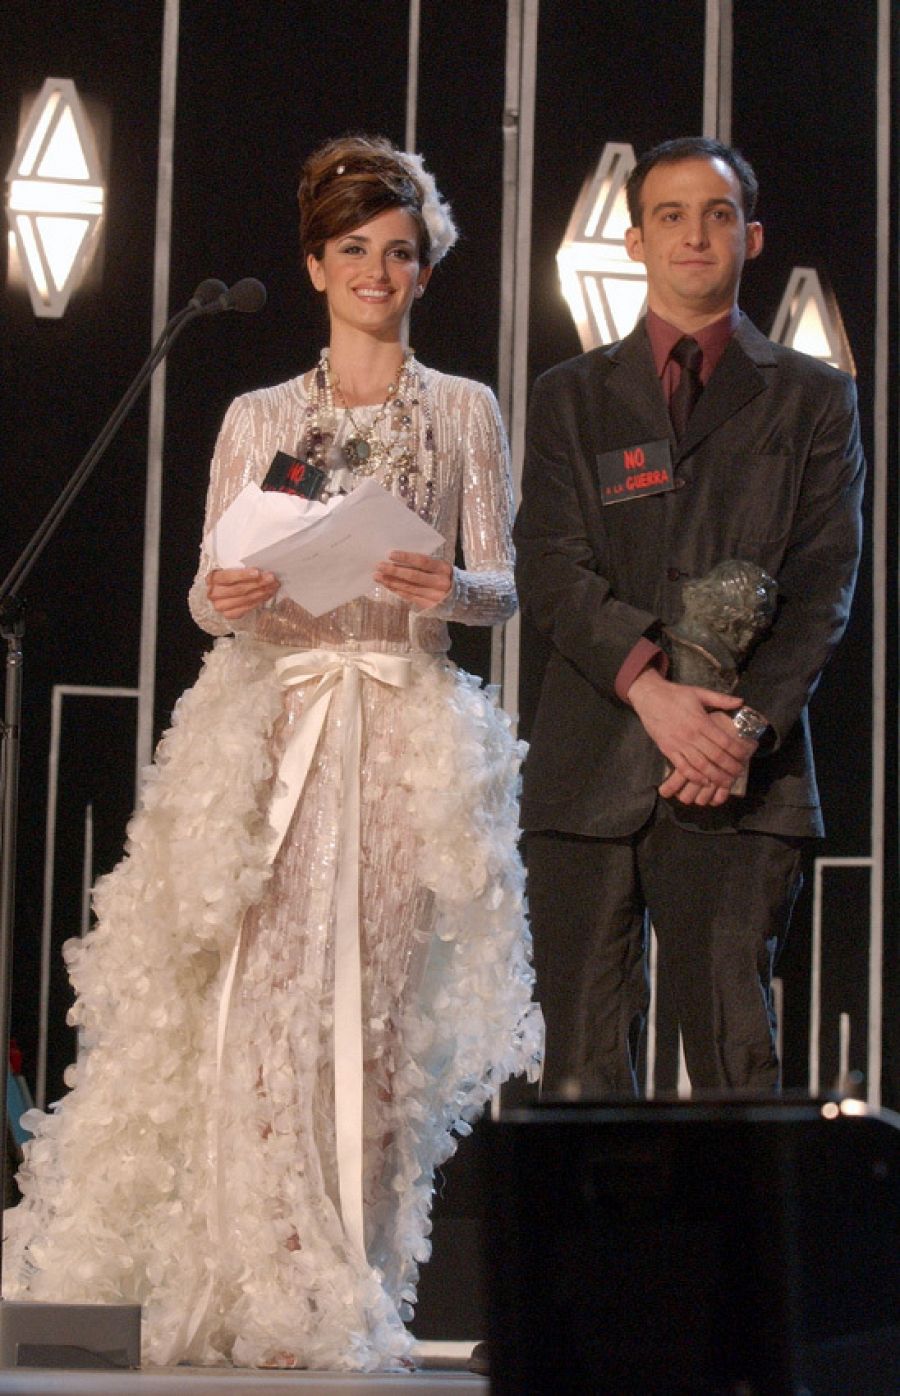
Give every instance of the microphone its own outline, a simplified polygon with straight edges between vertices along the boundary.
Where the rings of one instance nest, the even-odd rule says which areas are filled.
[[[201,282],[197,287],[187,305],[187,309],[202,312],[210,312],[224,307],[216,303],[221,298],[227,296],[228,288],[223,281],[213,278],[209,278]]]
[[[199,315],[217,314],[224,311],[235,310],[245,313],[255,313],[262,309],[267,299],[266,289],[260,281],[254,278],[244,278],[229,289],[221,280],[210,277],[199,284],[182,314]]]
[[[257,313],[266,305],[267,295],[265,286],[256,278],[248,277],[239,281],[227,291],[225,309],[234,309],[242,313]]]

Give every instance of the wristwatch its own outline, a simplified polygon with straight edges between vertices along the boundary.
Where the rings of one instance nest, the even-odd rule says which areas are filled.
[[[748,706],[743,706],[732,715],[732,721],[739,736],[745,739],[757,741],[761,738],[769,726],[768,720],[756,710]]]

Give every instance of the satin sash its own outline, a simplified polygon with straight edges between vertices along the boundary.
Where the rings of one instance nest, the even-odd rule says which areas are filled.
[[[359,913],[360,819],[360,771],[362,736],[361,675],[399,689],[409,685],[412,661],[406,656],[380,652],[345,652],[314,650],[287,654],[275,661],[276,673],[285,689],[315,685],[282,754],[268,817],[271,833],[269,860],[274,862],[306,783],[335,692],[341,689],[342,791],[335,906],[334,1053],[335,1123],[340,1208],[345,1232],[364,1259],[365,1255],[363,1212],[363,1073],[362,978]],[[237,937],[222,992],[217,1037],[217,1074],[221,1074],[229,1011],[244,937]],[[218,1189],[220,1207],[224,1199],[221,1185]],[[220,1235],[224,1235],[223,1219],[220,1215]]]
[[[271,833],[268,855],[271,864],[278,853],[307,780],[335,692],[341,687],[342,791],[335,911],[334,1051],[335,1123],[340,1209],[346,1236],[365,1260],[363,1205],[363,1052],[360,929],[359,921],[360,793],[362,732],[361,675],[399,689],[410,683],[412,664],[408,656],[372,651],[362,653],[315,650],[284,654],[275,660],[275,671],[286,689],[316,685],[284,749],[268,814]],[[216,1048],[216,1097],[220,1102],[228,1019],[245,942],[242,925],[235,941],[220,996]],[[213,1293],[215,1275],[211,1273],[194,1308],[186,1313],[169,1346],[173,1360],[190,1347],[208,1311]],[[222,1111],[219,1107],[212,1141],[216,1190],[215,1222],[219,1245],[225,1241],[227,1220],[222,1141]]]
[[[380,652],[353,653],[318,650],[291,654],[275,662],[276,672],[286,689],[315,684],[302,716],[288,742],[279,765],[278,782],[268,817],[274,835],[269,857],[275,859],[308,776],[335,691],[341,687],[342,794],[335,907],[334,1052],[335,1120],[340,1208],[345,1230],[363,1258],[365,1254],[363,1216],[363,1054],[361,962],[359,908],[360,826],[360,771],[362,728],[361,675],[399,689],[409,685],[412,661],[406,656]]]

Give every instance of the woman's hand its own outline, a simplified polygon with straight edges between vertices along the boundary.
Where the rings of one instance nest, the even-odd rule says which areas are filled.
[[[449,562],[421,554],[396,550],[389,554],[388,559],[378,565],[374,573],[374,580],[410,603],[418,609],[427,609],[440,603],[449,595],[453,582],[453,568]]]
[[[255,608],[268,602],[276,593],[280,584],[278,579],[274,574],[256,569],[215,569],[207,575],[206,582],[208,598],[217,612],[228,620],[238,620]]]

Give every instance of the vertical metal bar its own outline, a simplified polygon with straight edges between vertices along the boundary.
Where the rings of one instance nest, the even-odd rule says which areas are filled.
[[[866,868],[870,870],[870,889],[874,887],[875,868],[873,858],[869,856],[838,857],[820,857],[814,860],[810,986],[809,1057],[809,1091],[812,1096],[817,1094],[821,1085],[820,1057],[821,1051],[821,989],[822,981],[823,933],[824,869],[857,868]],[[870,924],[875,902],[874,891],[870,891]]]
[[[501,308],[498,350],[498,396],[510,439],[515,499],[520,496],[528,386],[528,348],[535,105],[539,0],[508,0],[506,82],[503,123],[504,147],[501,249]],[[492,642],[491,681],[500,683],[503,705],[515,722],[518,709],[519,655],[519,620],[517,615]]]
[[[136,803],[141,771],[151,758],[153,741],[161,514],[162,470],[165,418],[166,366],[164,360],[151,379],[150,390],[144,542],[142,607],[140,641],[135,786]],[[180,0],[165,0],[162,45],[159,140],[151,343],[156,341],[168,318],[169,305],[175,120]]]
[[[733,26],[732,0],[707,0],[705,18],[702,132],[704,136],[717,138],[727,144],[731,141]]]
[[[503,150],[502,175],[500,298],[498,336],[498,403],[509,434],[512,413],[516,267],[516,225],[518,198],[518,169],[522,26],[522,0],[507,0],[505,86],[502,125]],[[519,627],[509,624],[491,630],[490,682],[502,685],[506,650],[513,644],[518,645]],[[517,701],[511,705],[508,696],[504,706],[518,710]]]
[[[35,1105],[42,1110],[46,1108],[47,1060],[48,1054],[50,977],[54,916],[54,893],[56,832],[63,708],[62,704],[65,697],[141,698],[137,688],[60,684],[53,686],[51,697],[51,726],[48,762],[48,791],[45,821],[45,841],[39,981],[38,1038],[35,1084]]]
[[[646,1064],[644,1093],[647,1099],[653,1099],[656,1092],[657,1022],[658,998],[657,994],[658,974],[658,943],[652,924],[649,928],[648,963],[648,975],[650,983],[650,999],[646,1027]]]
[[[887,524],[889,384],[891,215],[890,198],[892,114],[891,18],[892,0],[879,0],[877,15],[876,180],[876,271],[873,494],[872,749],[871,865],[872,869],[868,981],[867,1100],[874,1107],[880,1107],[883,1041],[885,772],[887,755],[886,726],[887,564]]]
[[[850,1016],[846,1011],[839,1014],[838,1077],[838,1088],[842,1093],[850,1089],[850,1060],[851,1026]]]
[[[679,1099],[691,1099],[692,1089],[689,1073],[687,1069],[682,1032],[679,1029],[678,1038],[678,1067],[676,1092]]]
[[[528,385],[528,356],[530,308],[530,281],[537,49],[539,0],[523,0],[521,74],[519,89],[519,130],[518,134],[513,353],[509,430],[513,464],[513,476],[517,497],[520,492]]]
[[[90,927],[91,897],[93,882],[94,850],[94,832],[93,803],[88,803],[85,809],[83,857],[82,862],[82,888],[80,930],[80,935],[83,939]]]
[[[48,789],[45,825],[45,847],[44,862],[38,1020],[38,1042],[35,1085],[35,1104],[40,1109],[46,1109],[46,1089],[49,1011],[49,989],[53,918],[55,853],[59,763],[63,687],[54,684],[51,699],[51,724],[48,760]]]
[[[719,37],[718,46],[719,68],[718,103],[718,122],[717,137],[726,144],[731,144],[732,120],[733,20],[733,0],[719,0]]]
[[[823,860],[816,859],[814,864],[813,887],[809,1031],[808,1064],[809,1094],[816,1097],[820,1088],[821,979],[822,941],[822,916]]]
[[[518,164],[522,26],[522,0],[507,0],[505,88],[502,127],[503,146],[500,293],[498,344],[498,400],[502,415],[509,431],[512,412],[513,356],[514,336],[516,267],[516,220],[518,196]]]
[[[9,1083],[9,1048],[11,1013],[11,995],[15,908],[17,825],[24,654],[22,640],[24,629],[21,610],[14,597],[6,597],[0,630],[7,646],[5,672],[4,715],[0,736],[2,755],[2,823],[0,827],[0,1049],[3,1055],[0,1076],[0,1186],[5,1196],[9,1171],[7,1092]],[[0,1228],[0,1271],[2,1271],[2,1228]]]
[[[520,498],[525,409],[527,400],[527,355],[529,306],[537,31],[540,0],[506,0],[506,50],[503,133],[500,305],[498,340],[498,401],[511,443],[514,501]],[[518,715],[519,652],[520,620],[517,613],[504,627],[494,627],[491,642],[491,683],[500,686],[501,702],[515,725]],[[497,1096],[492,1105],[492,1116],[497,1119],[502,1104]]]
[[[780,977],[772,976],[772,996],[776,1026],[776,1052],[779,1063],[783,1063],[784,1049],[784,1025],[783,1021],[784,1007],[784,983]]]
[[[705,19],[702,130],[703,136],[714,138],[718,135],[719,97],[719,54],[720,0],[706,0]]]
[[[405,150],[414,152],[416,139],[419,62],[421,5],[420,0],[410,0],[409,7],[407,90],[405,134]]]

